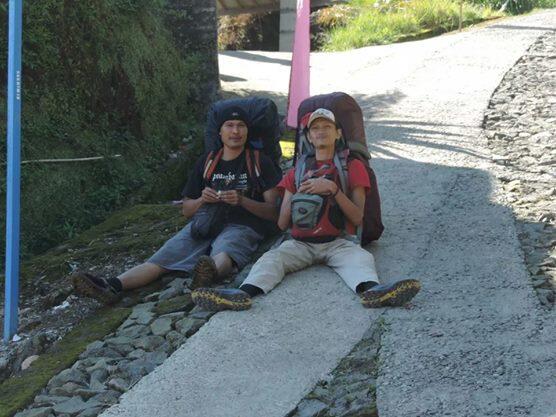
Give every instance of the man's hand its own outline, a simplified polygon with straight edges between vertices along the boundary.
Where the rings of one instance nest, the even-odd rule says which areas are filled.
[[[338,191],[338,187],[336,183],[323,177],[309,179],[301,183],[298,192],[305,193],[323,195],[333,195]]]
[[[217,192],[213,189],[207,187],[203,189],[201,196],[201,201],[204,203],[218,203],[219,201]]]
[[[236,190],[230,190],[226,191],[220,191],[219,193],[220,201],[229,204],[233,206],[237,206],[241,204],[241,194]]]

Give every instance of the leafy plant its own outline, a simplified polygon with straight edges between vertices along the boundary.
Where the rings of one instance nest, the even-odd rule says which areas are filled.
[[[409,38],[422,36],[428,33],[439,33],[454,29],[459,26],[460,10],[460,1],[454,0],[352,0],[349,6],[357,10],[352,19],[345,25],[333,28],[330,33],[329,38],[323,49],[328,50],[343,50],[377,44],[386,44]],[[491,8],[463,3],[463,25],[468,25],[496,15]]]
[[[24,2],[22,121],[22,160],[73,158],[100,156],[105,159],[92,162],[53,164],[30,163],[22,166],[22,249],[24,254],[36,253],[76,234],[106,217],[114,209],[125,205],[140,192],[157,200],[157,196],[148,186],[155,176],[165,175],[159,169],[170,153],[179,147],[182,139],[199,121],[198,91],[201,56],[192,53],[184,56],[176,46],[165,17],[165,0],[93,0],[85,2],[71,2],[67,0],[29,0]],[[0,223],[4,226],[6,182],[4,168],[0,176]],[[7,30],[0,32],[0,55],[7,56]],[[7,11],[4,6],[0,11],[0,23],[7,28]],[[5,143],[1,141],[0,163],[5,163],[6,152]],[[0,96],[0,113],[5,116],[5,96]],[[2,95],[6,92],[5,77],[0,77]],[[5,120],[0,125],[0,135],[6,137]],[[3,59],[0,63],[0,73],[6,73],[6,63]],[[0,253],[4,253],[4,241],[0,241]],[[184,166],[181,180],[185,182],[186,170]]]

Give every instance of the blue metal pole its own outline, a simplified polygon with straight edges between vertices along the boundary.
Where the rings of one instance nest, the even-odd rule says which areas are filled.
[[[6,236],[5,301],[4,324],[3,338],[6,343],[11,340],[12,336],[17,332],[18,322],[19,274],[20,192],[20,149],[21,81],[22,17],[22,0],[9,0],[9,29],[8,78],[7,155],[8,159],[7,172]]]

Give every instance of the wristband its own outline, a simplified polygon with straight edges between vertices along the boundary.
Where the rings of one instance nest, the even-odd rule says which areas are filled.
[[[335,193],[331,195],[334,199],[335,198],[339,192],[340,190],[340,188],[337,184],[337,189]]]

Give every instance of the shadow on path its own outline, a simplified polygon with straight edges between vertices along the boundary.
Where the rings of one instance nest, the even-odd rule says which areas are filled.
[[[540,31],[538,30],[547,31],[552,31],[550,32],[556,31],[556,30],[549,27],[545,27],[539,26],[540,27],[532,26],[526,26],[512,25],[497,24],[487,27],[487,29],[504,29],[504,30],[508,29],[513,30],[529,30]]]
[[[291,66],[291,60],[287,59],[275,58],[264,56],[257,54],[244,51],[223,51],[218,54],[231,57],[243,59],[251,61],[259,62],[274,63],[287,66]]]

